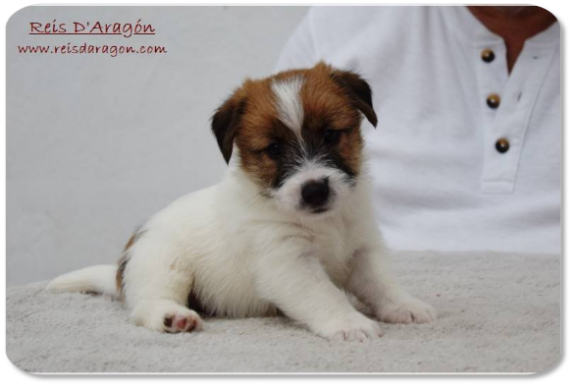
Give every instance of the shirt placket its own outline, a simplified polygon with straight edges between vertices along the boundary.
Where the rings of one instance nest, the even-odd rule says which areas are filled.
[[[481,99],[481,109],[484,113],[483,152],[483,167],[481,183],[481,192],[486,193],[501,194],[514,193],[515,181],[529,122],[538,93],[540,89],[554,53],[551,48],[539,46],[526,42],[525,46],[517,60],[510,76],[507,75],[506,49],[504,43],[500,42],[481,46],[480,50],[490,50],[494,52],[494,59],[488,63],[481,58],[478,68],[479,86],[479,91]]]

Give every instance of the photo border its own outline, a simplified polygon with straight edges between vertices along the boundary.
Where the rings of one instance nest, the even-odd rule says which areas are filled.
[[[119,380],[121,385],[139,385],[139,389],[167,384],[166,379],[170,380],[170,385],[225,385],[229,386],[270,385],[278,388],[293,387],[296,382],[317,386],[329,384],[333,387],[347,387],[360,381],[362,385],[379,386],[386,384],[433,386],[443,388],[461,387],[485,388],[498,380],[504,385],[523,385],[523,389],[542,388],[546,386],[565,387],[564,382],[570,382],[570,374],[574,368],[570,365],[575,356],[575,336],[570,332],[561,334],[561,356],[555,364],[544,371],[535,374],[499,373],[292,373],[83,373],[26,373],[13,366],[5,354],[0,363],[0,373],[7,387],[43,386],[65,388],[101,388],[103,384]],[[570,124],[576,124],[576,110],[569,107],[569,102],[576,101],[574,85],[575,51],[562,45],[561,58],[561,67],[569,70],[562,74],[561,97],[562,115],[561,119],[562,127],[571,128]],[[6,25],[11,16],[19,10],[35,3],[33,1],[9,1],[0,2],[0,7],[4,28],[4,47],[2,51],[4,70],[4,132],[3,184],[4,216],[3,232],[4,237],[2,250],[6,264],[6,86]],[[575,131],[562,131],[561,139],[562,147],[562,198],[575,198],[575,156],[567,151],[569,146],[576,144]],[[574,15],[572,2],[553,0],[546,3],[542,1],[531,4],[542,6],[556,15],[561,26],[561,41],[568,37],[577,36],[575,23],[563,24],[563,15]],[[569,232],[575,230],[574,219],[566,216],[575,214],[575,206],[567,201],[562,207],[562,257],[571,258],[576,253],[575,244],[576,239],[569,237]],[[565,282],[568,274],[574,274],[575,261],[561,261],[561,293],[570,296],[575,293],[575,283]],[[284,1],[278,4],[256,1],[250,5],[358,5],[345,2],[317,2],[309,4],[300,2],[291,3]],[[433,1],[416,3],[388,3],[365,1],[365,5],[463,5],[458,2],[437,3]],[[575,313],[562,308],[561,315],[561,327],[575,328]],[[57,3],[61,5],[120,5],[77,0]],[[187,2],[175,2],[170,5],[240,5],[244,3],[234,2],[215,4]],[[127,1],[121,5],[153,5],[157,3],[142,1]],[[5,313],[6,295],[6,266],[3,267],[4,292],[3,307]],[[513,5],[505,1],[475,2],[479,5],[494,4]],[[6,313],[2,325],[6,347]]]

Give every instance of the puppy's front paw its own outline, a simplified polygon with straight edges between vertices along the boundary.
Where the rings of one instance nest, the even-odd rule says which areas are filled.
[[[375,339],[382,336],[383,334],[382,330],[377,322],[371,320],[359,313],[357,313],[345,318],[335,318],[326,323],[316,331],[319,335],[330,340],[349,341],[364,341],[368,339]]]
[[[430,305],[406,294],[393,299],[388,300],[376,313],[379,320],[389,323],[400,323],[404,324],[417,323],[426,323],[436,320],[436,315],[435,311]]]

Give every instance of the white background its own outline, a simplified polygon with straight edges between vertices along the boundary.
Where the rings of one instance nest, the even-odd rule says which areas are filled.
[[[210,130],[210,117],[219,104],[247,77],[262,77],[271,74],[278,55],[289,35],[307,11],[307,7],[219,7],[31,7],[21,10],[9,19],[7,30],[7,285],[16,285],[48,279],[68,271],[96,264],[115,263],[133,230],[150,216],[182,195],[218,182],[226,166]],[[73,22],[136,23],[139,19],[154,26],[157,35],[125,37],[109,36],[29,36],[31,22],[66,24],[69,32]],[[94,45],[163,45],[168,54],[107,56],[97,55],[20,54],[17,45],[65,45],[69,42],[73,45],[85,42]]]

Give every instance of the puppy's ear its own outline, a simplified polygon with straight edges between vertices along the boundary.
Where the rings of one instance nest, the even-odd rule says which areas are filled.
[[[212,117],[212,130],[215,136],[221,152],[227,164],[229,163],[232,154],[234,139],[238,133],[240,120],[241,117],[244,112],[246,104],[246,100],[239,97],[235,94],[223,103],[216,111]]]
[[[362,112],[371,124],[376,128],[378,120],[372,104],[372,92],[368,83],[356,73],[347,71],[335,70],[331,73],[331,78],[343,88],[352,100],[355,107]]]

